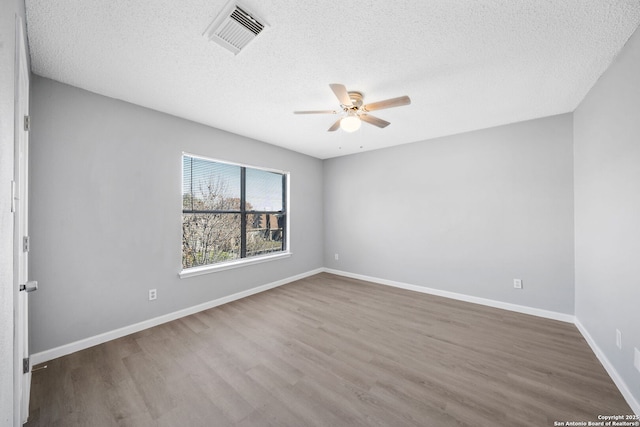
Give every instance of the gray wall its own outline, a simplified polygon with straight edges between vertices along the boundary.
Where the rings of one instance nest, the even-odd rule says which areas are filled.
[[[25,16],[23,0],[1,0],[0,17],[0,426],[13,426],[14,406],[13,372],[14,362],[14,306],[17,294],[14,290],[13,281],[13,215],[10,208],[11,197],[10,184],[13,177],[14,163],[14,99],[15,69],[15,23],[16,15]]]
[[[30,300],[32,353],[42,351],[322,267],[322,161],[310,157],[52,81],[34,75],[31,90],[32,131],[31,136],[31,277],[39,281],[40,289]],[[183,151],[224,160],[291,171],[291,245],[293,257],[185,279],[177,278],[181,267],[181,155]],[[149,288],[158,288],[158,300],[148,302]]]
[[[324,165],[325,266],[338,270],[573,315],[574,291],[573,262],[573,223],[572,118],[569,114],[509,125],[443,138],[327,160]],[[513,278],[523,279],[524,289],[514,290]],[[334,253],[339,253],[339,261],[334,260]]]
[[[636,401],[640,403],[640,374],[633,366],[633,347],[640,349],[640,85],[640,32],[636,31],[612,65],[596,84],[574,114],[575,214],[576,316],[625,381]],[[622,332],[622,351],[615,346],[615,328]]]

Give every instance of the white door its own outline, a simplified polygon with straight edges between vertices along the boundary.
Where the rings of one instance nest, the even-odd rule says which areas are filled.
[[[25,27],[23,21],[19,16],[16,20],[16,77],[15,100],[15,149],[14,182],[14,266],[15,287],[19,290],[17,306],[15,311],[16,321],[16,340],[15,359],[17,379],[15,386],[19,409],[15,415],[20,418],[15,425],[20,425],[26,422],[28,417],[31,374],[30,370],[28,342],[28,293],[37,288],[37,283],[29,282],[28,271],[28,125],[29,91],[29,73],[27,57],[27,49],[25,41]]]

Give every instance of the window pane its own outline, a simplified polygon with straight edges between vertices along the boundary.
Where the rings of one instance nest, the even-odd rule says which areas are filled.
[[[285,216],[272,214],[247,214],[247,249],[246,253],[247,257],[261,255],[284,250],[284,232]]]
[[[183,225],[182,264],[183,268],[187,268],[227,261],[240,258],[240,244],[241,223],[239,214],[183,214]]]
[[[183,156],[183,210],[240,210],[240,166],[214,162],[187,156]]]
[[[214,264],[286,250],[286,195],[287,175],[249,167],[229,164],[221,161],[211,160],[183,154],[183,234],[182,263],[183,269]],[[242,199],[247,203],[241,204]]]
[[[246,209],[260,211],[279,211],[283,210],[283,174],[270,172],[262,170],[246,168]]]

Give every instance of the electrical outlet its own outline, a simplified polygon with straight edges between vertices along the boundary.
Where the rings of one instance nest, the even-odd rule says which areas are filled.
[[[622,349],[622,342],[621,331],[617,329],[616,330],[616,347],[617,345],[618,349]]]
[[[514,279],[513,284],[515,289],[522,289],[523,287],[522,280],[520,279]]]
[[[149,292],[149,301],[152,301],[157,299],[157,290],[155,289],[150,289]]]
[[[637,347],[636,349],[634,346],[634,365],[636,369],[640,372],[640,352]]]
[[[340,254],[336,253],[334,254],[334,258],[336,261],[339,260],[339,255]]]

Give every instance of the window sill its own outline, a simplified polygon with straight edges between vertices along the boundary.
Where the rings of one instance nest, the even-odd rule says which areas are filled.
[[[185,278],[207,274],[214,273],[220,271],[237,268],[241,267],[290,257],[293,254],[290,252],[283,252],[277,254],[248,258],[212,265],[194,267],[182,270],[179,274],[179,278]]]

